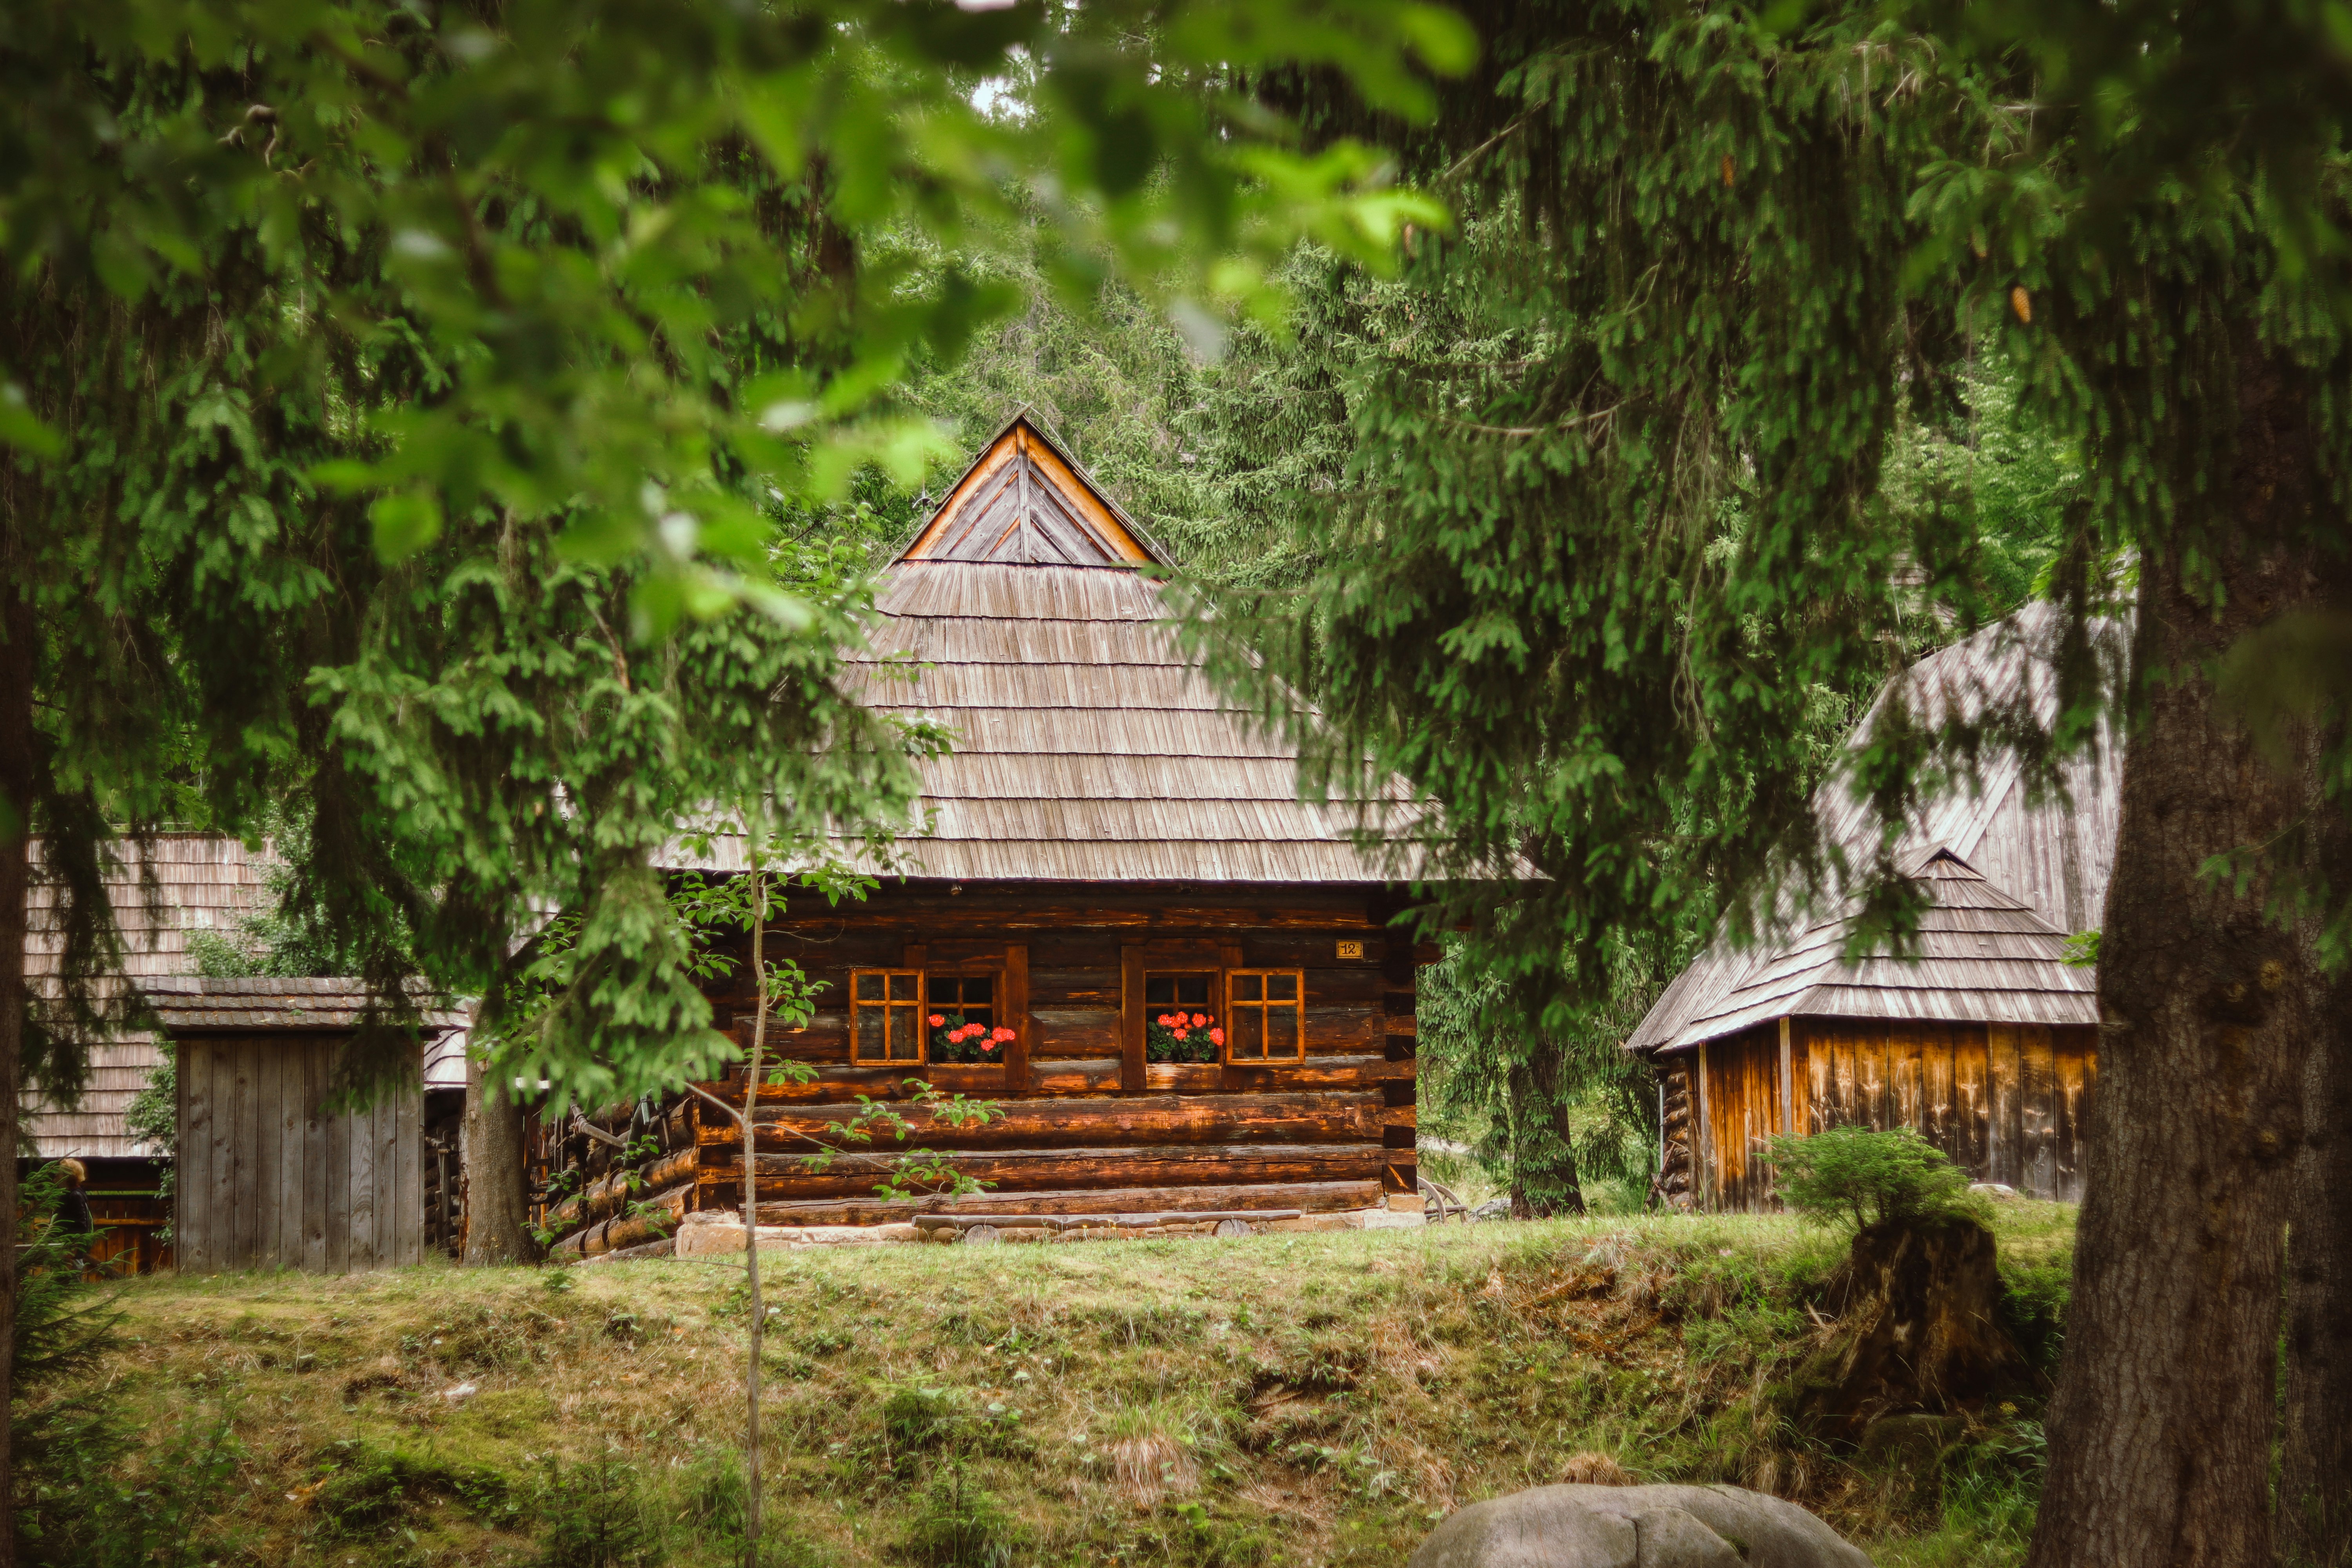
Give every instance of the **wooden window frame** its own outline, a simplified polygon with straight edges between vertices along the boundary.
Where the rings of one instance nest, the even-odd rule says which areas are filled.
[[[899,965],[866,965],[850,971],[849,1060],[853,1067],[974,1068],[1001,1065],[1005,1076],[1004,1093],[1026,1093],[1031,1080],[1030,1054],[1035,1030],[1029,1011],[1028,952],[1026,943],[1013,942],[958,956],[961,943],[948,943],[949,953],[934,963],[927,942],[908,942]],[[992,976],[996,1025],[1015,1031],[998,1063],[932,1063],[929,1058],[929,986],[932,976]],[[875,972],[918,976],[914,1017],[919,1054],[916,1058],[870,1059],[858,1055],[857,977]],[[864,1006],[905,1005],[900,1004],[866,1003]]]
[[[1212,939],[1174,938],[1126,943],[1121,947],[1121,992],[1120,996],[1121,1093],[1133,1094],[1150,1093],[1146,1045],[1147,1005],[1143,1000],[1146,973],[1212,973],[1212,997],[1223,997],[1226,993],[1224,973],[1244,964],[1243,950],[1236,944]]]
[[[968,962],[929,964],[923,968],[921,1022],[927,1065],[967,1067],[1000,1066],[1010,1061],[1014,1042],[1006,1042],[994,1061],[984,1058],[978,1061],[929,1063],[928,1053],[932,1033],[928,1018],[934,1009],[929,992],[934,980],[986,978],[991,982],[992,1001],[986,1005],[992,1016],[992,1026],[1013,1027],[1017,1041],[1021,1026],[1011,1018],[1007,1002],[1009,976],[1006,963],[992,958]]]
[[[1292,1066],[1307,1060],[1306,986],[1303,969],[1295,967],[1231,968],[1223,975],[1225,1043],[1222,1055],[1226,1066],[1237,1068]],[[1254,1008],[1260,1014],[1260,1041],[1271,1039],[1265,1026],[1266,1016],[1273,1008],[1286,1007],[1296,1016],[1295,1052],[1289,1055],[1239,1058],[1232,1054],[1240,1034],[1238,1023],[1242,1008]],[[1249,976],[1265,980],[1286,975],[1296,983],[1297,995],[1287,1002],[1265,998],[1263,984],[1259,999],[1242,1001],[1234,996],[1234,982]]]
[[[1217,954],[1148,958],[1141,977],[1143,990],[1139,994],[1147,995],[1152,979],[1202,979],[1205,983],[1205,995],[1200,1005],[1213,1014],[1213,1027],[1223,1028],[1226,1021],[1223,1011],[1226,970]],[[1210,1062],[1187,1064],[1150,1064],[1148,1054],[1149,1029],[1154,1016],[1155,1005],[1171,1005],[1191,1012],[1190,1004],[1153,1005],[1146,999],[1142,1006],[1142,1032],[1147,1042],[1146,1065],[1213,1065],[1223,1060],[1223,1047],[1218,1046]]]
[[[929,1031],[923,1021],[928,1001],[926,971],[919,966],[889,967],[876,965],[852,968],[849,982],[849,1059],[851,1067],[911,1068],[927,1065]],[[877,1009],[883,1014],[885,1047],[892,1037],[891,1014],[901,1009],[913,1017],[914,1057],[865,1057],[861,1053],[860,1013]],[[869,975],[884,975],[884,996],[877,1000],[860,997],[860,981]],[[892,981],[910,977],[914,982],[914,998],[908,1003],[891,996]]]

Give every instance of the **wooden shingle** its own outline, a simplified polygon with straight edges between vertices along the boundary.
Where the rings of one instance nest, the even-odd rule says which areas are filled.
[[[2063,978],[2034,956],[2031,973],[1935,958],[1949,921],[1964,918],[1993,924],[2042,951],[2098,923],[2112,868],[2121,781],[2121,742],[2104,728],[2095,745],[2062,765],[2063,792],[2036,798],[2021,758],[2003,750],[1983,758],[1975,779],[1930,802],[1906,830],[1897,852],[1903,863],[1926,868],[1940,854],[1968,876],[1922,873],[1937,900],[1922,936],[1928,956],[1921,963],[1875,957],[1853,967],[1853,984],[1833,983],[1816,973],[1822,951],[1843,949],[1848,917],[1843,906],[1824,920],[1810,915],[1791,894],[1780,899],[1777,929],[1744,949],[1721,935],[1670,984],[1626,1042],[1628,1050],[1677,1053],[1765,1017],[1759,1009],[1798,973],[1814,975],[1817,991],[1803,1010],[1811,1016],[2052,1024],[2095,1024],[2091,970],[2064,968]],[[2057,716],[2055,660],[2065,625],[2059,606],[2035,605],[1919,662],[1887,685],[1856,734],[1865,734],[1881,708],[1900,697],[1927,726],[2017,709],[2046,726]],[[1877,823],[1842,772],[1822,785],[1814,803],[1823,841],[1864,863],[1876,846]],[[2105,621],[2093,626],[2093,646],[2102,658],[2119,658],[2123,628]]]
[[[1155,570],[1169,563],[1149,534],[1104,496],[1044,430],[1019,416],[996,437],[883,575],[873,646],[852,656],[851,688],[871,708],[939,723],[955,737],[950,753],[921,762],[927,830],[899,840],[909,875],[952,879],[1379,883],[1412,874],[1411,842],[1422,811],[1393,781],[1376,804],[1311,804],[1299,800],[1297,743],[1221,694],[1181,647]],[[1373,848],[1358,846],[1360,826],[1378,835]]]

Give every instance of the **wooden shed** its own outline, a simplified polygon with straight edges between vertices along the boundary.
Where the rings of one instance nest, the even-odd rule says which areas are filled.
[[[425,1220],[422,1088],[414,1080],[358,1112],[329,1112],[340,1056],[352,1039],[366,1002],[364,986],[355,980],[163,977],[141,982],[177,1056],[179,1145],[175,1227],[178,1268],[195,1273],[265,1268],[341,1274],[415,1263],[423,1257]],[[457,1017],[428,1016],[428,1038],[457,1026]]]
[[[2079,1143],[2096,1079],[2095,972],[2066,963],[2066,938],[2097,926],[2112,863],[2120,783],[2120,749],[2104,735],[2098,747],[2064,767],[2062,791],[2036,794],[2014,754],[1996,754],[1982,764],[1977,787],[1952,791],[1910,827],[1900,864],[1931,896],[1916,954],[1844,961],[1853,909],[1806,919],[1784,900],[1782,929],[1745,950],[1720,939],[1672,984],[1626,1043],[1659,1068],[1665,1137],[1660,1180],[1669,1201],[1704,1208],[1759,1208],[1773,1203],[1769,1168],[1757,1161],[1770,1136],[1847,1125],[1915,1128],[1979,1180],[2001,1183],[2031,1195],[2073,1201],[2082,1196]],[[2062,627],[2056,609],[2040,605],[1914,666],[1879,701],[1900,695],[1928,719],[2022,703],[2046,720],[2054,710],[2051,658]],[[1874,847],[1875,826],[1839,777],[1817,801],[1826,839],[1861,856]],[[2095,641],[2113,645],[2119,628],[2100,626]]]
[[[1370,851],[1357,846],[1358,808],[1299,801],[1295,750],[1221,697],[1181,648],[1155,572],[1168,558],[1037,425],[1022,416],[994,438],[883,575],[874,645],[857,655],[872,705],[930,717],[956,733],[954,751],[922,763],[926,830],[900,841],[909,868],[861,904],[794,903],[771,946],[824,986],[814,1021],[771,1044],[816,1072],[811,1083],[761,1089],[762,1220],[866,1224],[905,1217],[912,1205],[877,1198],[870,1169],[805,1170],[801,1158],[867,1095],[894,1095],[909,1078],[1005,1105],[985,1129],[919,1134],[989,1189],[960,1211],[1046,1214],[1374,1209],[1414,1194],[1415,969],[1438,956],[1389,924],[1404,905],[1389,851],[1409,836],[1412,807],[1398,790],[1391,837]],[[742,1148],[728,1121],[688,1096],[661,1106],[607,1108],[590,1128],[552,1129],[544,1157],[588,1185],[556,1212],[565,1250],[592,1254],[648,1241],[688,1209],[740,1206]],[[656,1215],[630,1217],[610,1140],[630,1118],[665,1146],[640,1173]],[[719,1026],[748,1044],[751,1001],[737,967],[734,985],[714,993]],[[739,1078],[703,1087],[740,1106]]]

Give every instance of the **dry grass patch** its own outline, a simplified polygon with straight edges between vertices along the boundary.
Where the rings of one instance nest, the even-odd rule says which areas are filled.
[[[1950,1531],[1940,1499],[1904,1493],[1790,1441],[1765,1415],[1773,1368],[1806,1342],[1805,1280],[1825,1271],[1834,1246],[1782,1220],[1664,1219],[1054,1247],[842,1248],[770,1254],[767,1429],[778,1563],[1394,1563],[1443,1513],[1469,1501],[1610,1463],[1635,1480],[1768,1480],[1863,1535],[1897,1543]],[[235,1451],[234,1472],[187,1524],[188,1563],[541,1564],[565,1529],[598,1521],[646,1563],[720,1563],[740,1521],[740,1264],[669,1260],[567,1271],[425,1269],[346,1281],[270,1277],[141,1281],[124,1294],[129,1336],[89,1384],[47,1396],[101,1394],[131,1446],[120,1458],[126,1479],[168,1463],[188,1419],[215,1422]],[[2063,1257],[2067,1215],[2038,1206],[2015,1223],[2044,1273]],[[2008,1562],[1998,1531],[1979,1531],[1973,1562]]]

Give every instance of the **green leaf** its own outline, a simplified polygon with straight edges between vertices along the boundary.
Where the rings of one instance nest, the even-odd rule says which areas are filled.
[[[39,459],[55,459],[61,452],[64,445],[58,432],[31,411],[22,386],[13,382],[0,384],[0,445],[12,447]]]
[[[379,498],[369,509],[376,553],[387,564],[396,564],[432,544],[442,533],[443,518],[438,498],[429,491],[404,491]]]

